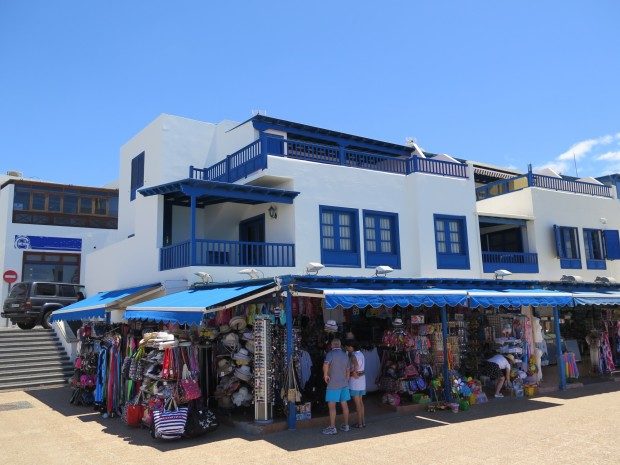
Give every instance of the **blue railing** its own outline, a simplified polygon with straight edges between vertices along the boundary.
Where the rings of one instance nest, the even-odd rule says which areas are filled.
[[[482,200],[520,190],[529,187],[536,187],[574,193],[612,198],[611,188],[609,186],[569,180],[542,175],[535,174],[529,172],[527,174],[504,180],[494,182],[476,188],[476,196],[477,200]]]
[[[262,140],[258,139],[230,155],[223,160],[210,167],[202,169],[190,166],[190,178],[211,181],[234,182],[251,174],[267,167],[267,159],[266,154],[263,150]]]
[[[196,239],[195,244],[195,260],[191,261],[191,241],[186,241],[170,246],[160,248],[160,270],[165,270],[190,266],[222,266],[245,267],[295,267],[295,249],[294,244],[280,243],[251,242]]]
[[[340,164],[340,148],[337,146],[324,145],[291,140],[277,139],[266,137],[267,140],[277,141],[283,149],[285,148],[286,155],[283,153],[271,153],[274,155],[282,155],[290,158],[316,162],[330,164]],[[270,147],[277,146],[272,141]]]
[[[583,182],[579,181],[574,181],[536,174],[532,174],[533,182],[533,187],[537,187],[562,191],[612,198],[611,188],[609,186]]]
[[[345,150],[345,164],[348,166],[385,172],[401,174],[409,174],[408,169],[408,159],[391,157],[359,151]]]
[[[505,269],[514,273],[539,273],[538,258],[537,253],[498,252],[482,252],[483,270],[486,273],[492,273],[499,269]]]
[[[457,163],[441,160],[436,160],[432,158],[422,158],[414,156],[408,160],[411,166],[410,172],[418,172],[430,174],[434,174],[443,176],[454,177],[467,178],[467,164]]]

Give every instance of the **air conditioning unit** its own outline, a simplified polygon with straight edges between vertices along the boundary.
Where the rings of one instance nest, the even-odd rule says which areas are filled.
[[[6,172],[6,175],[13,177],[23,177],[23,173],[18,171],[11,171],[11,170]]]

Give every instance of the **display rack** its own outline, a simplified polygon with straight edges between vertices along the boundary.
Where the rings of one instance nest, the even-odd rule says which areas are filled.
[[[274,402],[272,349],[272,327],[269,319],[257,316],[253,328],[255,348],[254,357],[254,389],[255,421],[261,423],[269,423],[273,421],[273,406]]]

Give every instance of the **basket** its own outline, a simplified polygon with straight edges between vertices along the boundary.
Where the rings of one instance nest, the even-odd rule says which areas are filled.
[[[524,392],[527,397],[533,397],[535,394],[536,396],[537,387],[536,385],[525,385],[524,388]]]

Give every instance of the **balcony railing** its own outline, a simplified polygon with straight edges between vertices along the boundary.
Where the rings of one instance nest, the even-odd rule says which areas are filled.
[[[467,168],[466,164],[413,156],[393,157],[380,154],[349,149],[335,145],[320,144],[294,140],[290,140],[263,134],[259,139],[246,146],[210,167],[202,169],[190,166],[190,178],[205,180],[228,182],[234,182],[260,170],[267,168],[267,155],[271,155],[319,163],[346,166],[383,172],[407,175],[417,172],[459,178],[467,178]]]
[[[539,271],[537,253],[498,252],[482,252],[483,270],[486,273],[492,273],[499,269],[504,269],[514,273],[538,273]]]
[[[244,267],[295,267],[295,249],[294,244],[280,243],[251,242],[196,239],[195,244],[195,259],[191,261],[191,240],[160,248],[160,270],[165,270],[190,266],[221,266]]]
[[[476,196],[477,200],[482,200],[520,190],[529,187],[536,187],[553,190],[612,198],[612,192],[609,186],[570,180],[535,174],[530,172],[527,174],[487,184],[476,189]]]

